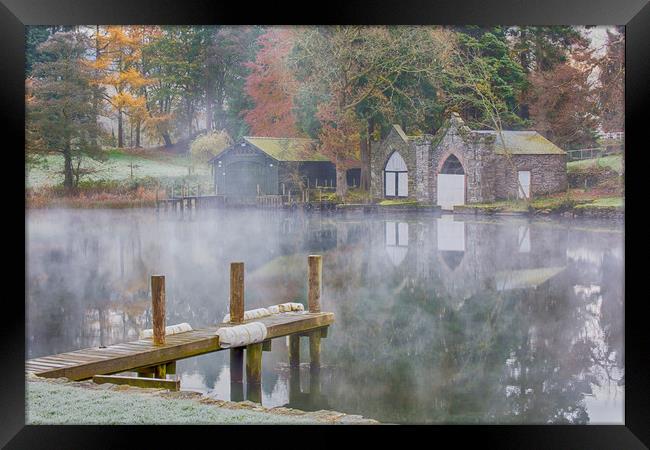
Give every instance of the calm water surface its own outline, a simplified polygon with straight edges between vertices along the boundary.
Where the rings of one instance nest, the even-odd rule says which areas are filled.
[[[213,325],[227,313],[230,261],[246,262],[246,308],[250,309],[290,301],[306,302],[306,265],[308,253],[323,254],[323,310],[336,313],[336,320],[322,346],[322,368],[319,376],[309,375],[307,339],[302,339],[302,370],[289,371],[286,339],[274,339],[272,352],[264,353],[262,399],[264,406],[286,405],[304,409],[332,409],[395,423],[623,423],[624,391],[623,314],[623,226],[608,223],[481,219],[441,216],[342,217],[255,211],[203,211],[182,217],[145,210],[52,210],[27,213],[28,305],[28,358],[136,339],[140,330],[150,327],[149,275],[166,274],[168,324],[187,322],[194,327]],[[219,352],[178,362],[182,388],[201,391],[221,399],[231,399],[227,352]]]

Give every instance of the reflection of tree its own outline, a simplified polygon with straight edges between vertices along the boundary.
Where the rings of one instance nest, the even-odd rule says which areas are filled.
[[[583,300],[578,299],[572,288],[572,272],[561,274],[536,287],[498,292],[489,287],[469,297],[458,310],[455,300],[442,292],[437,293],[430,287],[445,283],[432,272],[425,277],[414,277],[407,260],[405,269],[378,270],[376,276],[361,283],[350,282],[351,265],[333,265],[342,269],[329,275],[338,291],[330,293],[333,297],[346,300],[337,305],[337,321],[325,347],[329,363],[345,369],[345,378],[327,387],[331,403],[341,410],[354,411],[367,416],[395,422],[472,423],[585,423],[589,421],[583,398],[591,392],[591,383],[595,383],[593,351],[598,345],[582,330],[590,314]],[[622,316],[615,305],[609,315],[614,318]],[[611,329],[610,335],[621,336],[621,329]],[[621,285],[614,279],[611,286]],[[611,269],[620,273],[620,266]]]

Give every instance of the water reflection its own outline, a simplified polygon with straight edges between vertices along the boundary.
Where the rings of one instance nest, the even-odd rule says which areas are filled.
[[[248,309],[291,300],[306,301],[306,254],[323,253],[323,309],[335,312],[337,319],[322,347],[323,368],[312,374],[307,366],[290,370],[286,341],[274,340],[272,352],[264,352],[262,385],[257,391],[230,385],[228,352],[220,352],[178,362],[183,388],[201,390],[219,398],[260,400],[267,406],[285,405],[302,409],[334,409],[391,422],[428,423],[574,423],[622,422],[624,373],[623,330],[623,258],[621,229],[612,225],[522,220],[462,220],[457,217],[423,218],[404,217],[350,220],[325,216],[268,212],[206,211],[180,217],[143,211],[32,211],[28,218],[28,357],[132,340],[142,328],[150,327],[148,276],[156,272],[167,274],[168,323],[188,322],[196,327],[212,324],[224,316],[228,301],[228,262],[246,260],[246,303]],[[308,353],[306,339],[301,350],[304,359]]]

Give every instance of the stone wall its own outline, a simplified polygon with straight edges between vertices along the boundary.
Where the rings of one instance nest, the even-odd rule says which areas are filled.
[[[567,187],[566,155],[550,154],[552,155],[511,155],[509,163],[505,155],[497,155],[496,170],[497,179],[496,194],[496,199],[510,199],[517,198],[518,186],[518,170],[531,170],[531,197],[533,198],[553,193],[565,191]]]
[[[447,158],[453,153],[462,164],[466,177],[465,182],[466,186],[465,203],[478,203],[494,201],[495,183],[495,155],[493,151],[494,136],[472,132],[465,124],[458,114],[452,112],[452,116],[447,127],[440,130],[441,137],[434,141],[434,148],[431,155],[429,170],[430,175],[429,186],[433,203],[437,205],[437,175]]]
[[[383,171],[386,163],[389,157],[394,151],[398,151],[406,163],[408,171],[408,198],[416,199],[417,184],[414,175],[416,172],[416,154],[415,149],[410,146],[408,142],[403,139],[394,127],[389,134],[377,147],[373,148],[370,163],[370,172],[371,194],[373,198],[379,199],[384,198],[384,180]]]

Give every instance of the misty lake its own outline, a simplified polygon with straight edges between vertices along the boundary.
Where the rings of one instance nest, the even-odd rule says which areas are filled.
[[[138,339],[139,330],[151,328],[149,275],[166,274],[167,325],[187,322],[196,328],[220,322],[228,308],[229,262],[245,261],[246,310],[294,300],[306,304],[307,254],[323,254],[323,311],[335,312],[336,320],[322,344],[322,367],[319,379],[310,379],[307,339],[302,339],[300,374],[289,370],[286,339],[273,340],[273,351],[263,354],[262,403],[268,407],[284,405],[308,410],[331,409],[393,423],[622,423],[624,399],[623,295],[624,264],[622,223],[414,215],[346,217],[273,211],[207,210],[182,216],[146,210],[28,210],[27,215],[27,358]],[[178,361],[182,389],[200,391],[220,399],[230,400],[228,351]]]

